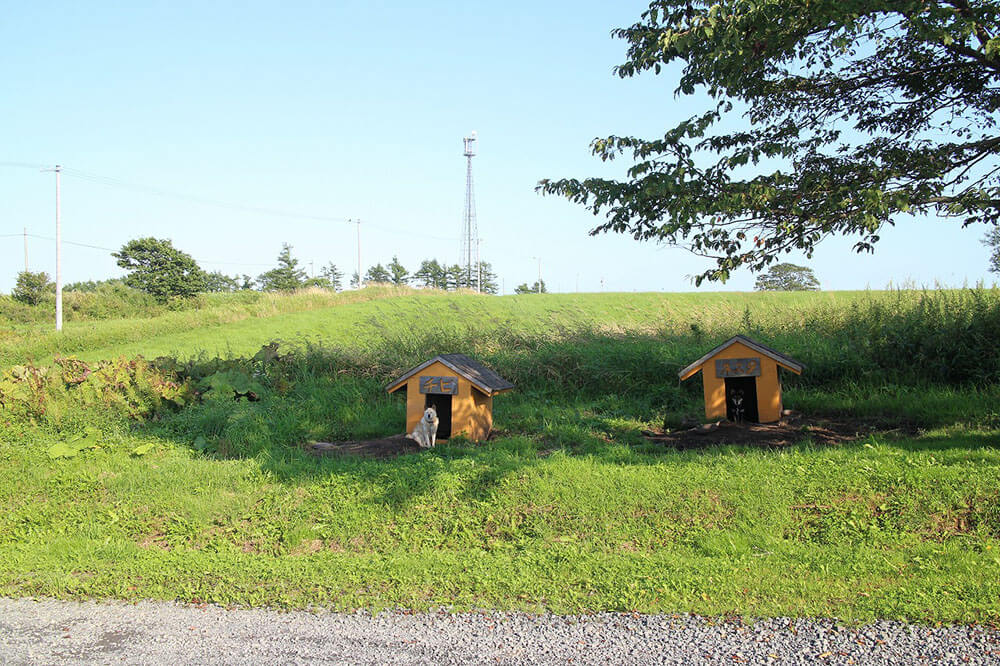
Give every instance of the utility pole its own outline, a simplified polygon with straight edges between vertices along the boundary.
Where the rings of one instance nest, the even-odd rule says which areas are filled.
[[[310,260],[310,277],[315,278],[314,264],[314,260]]]
[[[538,265],[538,279],[536,285],[536,293],[541,293],[542,282],[541,281],[541,257],[530,257],[533,259],[537,259]]]
[[[357,270],[358,280],[357,287],[360,291],[363,285],[361,255],[361,219],[357,219],[353,220],[357,226]]]
[[[54,172],[56,176],[56,275],[56,284],[56,331],[62,331],[62,288],[61,265],[61,225],[60,202],[60,180],[61,166],[57,165],[51,169],[43,169],[44,172]]]
[[[29,272],[28,254],[28,250],[27,231],[25,226],[24,229],[24,237],[23,235],[24,243],[24,252],[25,272]]]

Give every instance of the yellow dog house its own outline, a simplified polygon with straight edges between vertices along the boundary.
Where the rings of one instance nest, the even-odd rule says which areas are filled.
[[[514,385],[477,361],[462,354],[444,354],[435,357],[413,368],[387,386],[387,392],[392,393],[406,387],[407,409],[406,432],[412,432],[428,407],[434,406],[439,418],[437,440],[445,440],[456,435],[463,434],[473,441],[486,440],[492,428],[492,396],[512,390]]]
[[[782,368],[800,375],[805,366],[797,361],[745,336],[737,335],[711,351],[678,373],[681,381],[686,380],[702,370],[706,419],[711,420],[724,419],[765,423],[778,421],[782,413],[782,399],[778,368]]]

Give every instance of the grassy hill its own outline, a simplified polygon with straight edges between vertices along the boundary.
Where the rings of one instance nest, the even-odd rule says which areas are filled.
[[[381,289],[352,294],[214,299],[203,311],[177,311],[137,319],[71,322],[59,337],[37,324],[0,323],[0,393],[0,504],[0,594],[172,599],[289,606],[515,608],[568,611],[622,610],[996,622],[1000,617],[1000,411],[1000,363],[993,344],[1000,336],[1000,295],[996,291],[782,294],[602,294],[495,297]],[[803,377],[785,377],[785,403],[816,418],[846,418],[877,425],[876,432],[854,442],[827,447],[804,433],[802,444],[775,450],[727,444],[684,453],[644,440],[642,430],[674,427],[700,415],[700,379],[678,384],[675,371],[737,331],[749,334],[807,363]],[[402,430],[403,403],[382,389],[395,374],[434,353],[470,352],[516,383],[517,390],[496,400],[497,439],[481,444],[461,442],[389,460],[314,457],[299,447],[303,442],[385,436]],[[78,384],[80,365],[64,362],[47,373],[9,367],[29,361],[47,364],[57,352],[91,361],[123,355],[176,356],[160,370],[126,361],[99,366]],[[173,373],[206,391],[201,402],[160,402],[171,389],[159,372]],[[295,353],[270,363],[249,358],[275,338]],[[233,402],[233,387],[258,391],[258,403]],[[53,387],[44,397],[24,392],[32,380]]]
[[[418,333],[479,332],[484,338],[498,330],[557,335],[585,330],[618,331],[680,331],[694,324],[707,333],[738,328],[747,312],[763,321],[788,323],[805,312],[823,311],[872,295],[862,292],[804,293],[610,294],[549,294],[499,297],[387,288],[373,288],[331,296],[322,292],[292,294],[215,295],[203,309],[161,313],[156,316],[67,322],[62,335],[56,334],[49,322],[20,325],[0,319],[0,366],[28,361],[47,362],[56,354],[73,355],[89,361],[119,355],[180,356],[252,353],[271,340],[362,348],[385,336],[398,337]]]

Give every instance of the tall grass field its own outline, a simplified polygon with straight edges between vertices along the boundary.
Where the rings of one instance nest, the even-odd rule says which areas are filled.
[[[491,296],[372,287],[347,294],[218,295],[178,307],[132,306],[130,318],[110,316],[96,300],[57,335],[39,312],[0,308],[0,594],[169,600],[283,607],[505,609],[569,612],[625,611],[776,616],[834,616],[847,621],[895,618],[934,622],[997,622],[1000,618],[1000,292],[994,289],[828,293],[610,294]],[[700,377],[679,383],[678,370],[738,332],[804,362],[802,376],[782,375],[785,405],[812,419],[858,423],[859,438],[833,445],[813,441],[805,428],[798,444],[773,449],[726,443],[681,452],[643,437],[643,431],[677,430],[703,418]],[[478,444],[457,437],[441,447],[387,459],[314,455],[307,443],[378,438],[403,432],[403,396],[385,394],[385,384],[415,364],[449,351],[473,355],[517,386],[494,400],[495,438]],[[235,401],[233,391],[255,391],[259,402]]]

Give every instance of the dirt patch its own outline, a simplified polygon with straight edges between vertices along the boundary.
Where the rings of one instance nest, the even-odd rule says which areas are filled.
[[[678,449],[695,449],[727,444],[777,448],[794,445],[808,439],[818,444],[833,445],[862,439],[874,433],[905,435],[916,435],[919,431],[913,426],[846,418],[819,418],[811,419],[793,416],[772,424],[739,423],[724,421],[667,431],[642,430],[642,435],[649,441]],[[384,459],[421,451],[416,442],[400,434],[379,439],[332,442],[316,442],[301,445],[306,451],[319,456],[355,456],[367,458]],[[490,434],[488,441],[511,434],[504,431],[494,431]],[[540,449],[538,457],[546,457],[558,449]]]
[[[790,417],[771,424],[719,422],[665,432],[642,431],[647,440],[682,450],[703,448],[720,445],[742,445],[766,448],[777,448],[789,446],[808,440],[818,444],[833,445],[860,440],[876,432],[890,432],[902,435],[917,434],[916,428],[911,427],[893,428],[883,423],[853,419],[812,419],[801,417]]]
[[[379,439],[335,442],[318,442],[305,445],[306,450],[317,455],[345,455],[384,459],[398,456],[404,454],[417,452],[421,450],[414,440],[406,438],[404,434]]]

